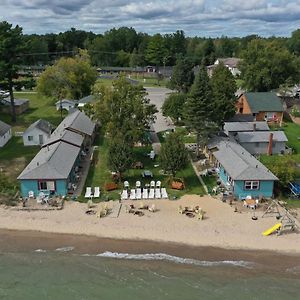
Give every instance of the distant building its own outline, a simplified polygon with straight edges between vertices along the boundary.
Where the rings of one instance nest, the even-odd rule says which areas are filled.
[[[14,103],[16,115],[19,115],[28,110],[29,106],[29,100],[27,99],[14,99]],[[0,101],[2,108],[2,112],[7,113],[11,113],[12,111],[10,98],[5,98]]]
[[[75,108],[76,104],[77,103],[73,100],[65,99],[63,99],[56,102],[56,108],[57,110],[64,109],[68,111],[70,111],[70,109]]]
[[[95,101],[94,95],[89,95],[87,96],[86,96],[82,98],[79,100],[78,101],[78,107],[84,107],[87,103],[91,103]]]
[[[50,138],[52,131],[54,128],[49,122],[45,120],[39,119],[28,127],[26,131],[23,134],[23,142],[24,146],[27,146],[42,145]]]
[[[12,130],[11,126],[0,120],[0,147],[2,147],[11,139],[12,135]]]
[[[252,115],[256,121],[264,121],[278,123],[281,125],[283,118],[283,113],[284,109],[280,98],[276,94],[272,92],[248,92],[250,93],[245,93],[240,96],[236,104],[236,110],[237,114],[243,114]]]
[[[211,77],[213,73],[215,68],[221,63],[223,63],[229,70],[232,74],[233,76],[237,76],[241,73],[238,67],[239,63],[243,60],[242,59],[236,58],[219,58],[213,63],[215,64],[207,66],[207,69],[209,77]]]

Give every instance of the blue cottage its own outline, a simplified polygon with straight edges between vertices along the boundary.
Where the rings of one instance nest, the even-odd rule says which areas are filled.
[[[223,141],[218,142],[217,151],[213,152],[213,156],[216,158],[219,171],[219,177],[225,187],[232,191],[235,197],[239,199],[244,199],[248,196],[255,198],[263,197],[267,198],[271,198],[273,195],[274,182],[278,180],[278,178],[253,156],[240,145],[233,141]]]

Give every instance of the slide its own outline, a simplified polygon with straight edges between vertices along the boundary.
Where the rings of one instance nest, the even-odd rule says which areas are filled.
[[[274,226],[267,230],[262,233],[264,236],[267,236],[271,234],[282,227],[282,224],[280,223],[275,224]]]

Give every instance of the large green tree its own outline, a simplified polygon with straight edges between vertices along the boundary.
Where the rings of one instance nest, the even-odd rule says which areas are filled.
[[[267,91],[278,88],[282,84],[289,78],[294,82],[299,81],[299,61],[285,48],[279,42],[275,41],[269,42],[257,39],[254,39],[249,43],[247,49],[242,53],[243,60],[240,65],[241,75],[245,84],[245,88],[251,91],[256,91],[260,92]]]
[[[37,88],[40,93],[49,97],[60,99],[66,98],[79,99],[90,94],[91,92],[91,88],[95,82],[97,77],[97,70],[91,66],[89,58],[86,51],[80,51],[80,54],[73,58],[62,58],[52,66],[47,67],[38,80]]]
[[[180,93],[171,93],[166,99],[163,104],[162,107],[162,112],[164,116],[168,116],[170,117],[176,122],[180,121],[183,117],[183,109],[187,96],[186,94]]]
[[[178,57],[176,64],[173,69],[172,75],[169,83],[169,87],[172,89],[176,89],[178,92],[187,93],[189,89],[193,82],[194,78],[193,66],[188,60],[181,57],[179,59]]]
[[[119,135],[118,135],[111,140],[109,144],[108,151],[108,166],[111,170],[120,174],[124,172],[128,169],[129,169],[132,163],[132,149],[123,138]]]
[[[154,66],[159,66],[163,65],[165,60],[168,56],[168,51],[165,45],[163,37],[160,34],[156,34],[152,37],[151,37],[150,41],[146,50],[146,60],[151,64],[156,65]]]
[[[188,161],[188,156],[187,151],[183,142],[179,134],[175,132],[169,135],[166,139],[165,143],[162,144],[160,152],[160,162],[161,166],[165,171],[170,172],[174,177],[176,174],[176,172],[184,168],[186,165]]]
[[[113,88],[104,86],[100,83],[96,83],[93,90],[94,95],[100,99],[96,102],[95,112],[96,116],[111,138],[112,138],[120,133],[128,144],[133,144],[134,142],[143,141],[146,133],[149,129],[151,124],[155,119],[156,108],[147,98],[142,86],[138,85],[138,86],[130,84],[125,77],[122,76],[113,83]]]
[[[214,119],[217,124],[222,125],[224,121],[235,115],[235,106],[236,100],[235,93],[237,89],[235,80],[233,76],[227,67],[221,62],[214,70],[213,74],[211,78],[211,84],[213,93],[214,109]]]
[[[10,24],[5,21],[0,23],[0,79],[4,80],[7,84],[9,91],[10,95],[12,118],[12,122],[16,122],[16,114],[14,101],[13,86],[13,80],[17,75],[18,67],[21,63],[20,57],[22,52],[24,49],[23,39],[22,32],[22,28],[18,26],[18,25],[14,27]]]
[[[184,112],[184,118],[186,123],[192,130],[196,132],[197,138],[197,156],[199,156],[199,147],[205,144],[209,134],[215,129],[214,116],[214,105],[212,89],[207,73],[206,67],[201,66],[193,84],[189,95],[185,103]]]

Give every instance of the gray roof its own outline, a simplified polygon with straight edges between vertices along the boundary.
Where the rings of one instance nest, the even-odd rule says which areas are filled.
[[[67,179],[81,150],[80,148],[63,142],[59,142],[46,147],[42,148],[38,153],[18,177],[19,180],[38,179],[44,179],[48,180],[55,179]]]
[[[90,95],[85,97],[84,97],[79,100],[78,103],[87,104],[85,103],[90,103],[94,101],[94,95]]]
[[[273,136],[273,141],[282,142],[287,142],[288,140],[284,132],[282,131],[256,131],[254,132],[239,132],[236,136],[237,141],[241,143],[245,143],[264,142],[269,142],[270,135],[272,132]]]
[[[82,144],[84,140],[84,137],[80,134],[67,130],[63,129],[63,131],[61,127],[58,127],[52,134],[51,136],[43,146],[44,147],[48,145],[52,144],[59,141],[63,141],[76,146],[81,147]]]
[[[39,119],[28,127],[24,133],[25,134],[35,128],[36,128],[46,133],[47,134],[51,134],[52,128],[53,130],[53,125],[51,125],[51,123],[45,120],[41,119]]]
[[[95,127],[95,123],[92,122],[89,117],[86,116],[84,112],[80,112],[79,110],[75,110],[75,111],[67,115],[57,128],[58,132],[63,132],[63,130],[67,129],[73,131],[79,132],[90,136],[93,134]]]
[[[2,136],[6,133],[11,129],[11,126],[0,120],[0,136]]]
[[[68,103],[74,105],[77,103],[73,100],[67,99],[61,99],[63,100],[58,100],[56,103],[56,105],[60,105],[60,103],[64,104],[62,103]]]
[[[228,141],[231,139],[228,137],[224,137],[215,135],[210,138],[209,139],[207,143],[207,149],[210,150],[218,147],[219,146],[220,142],[224,141]]]
[[[218,148],[219,150],[213,153],[216,158],[224,168],[231,178],[235,180],[278,180],[278,178],[261,163],[253,156],[248,152],[240,145],[238,143],[229,141],[224,143],[224,141],[219,143]]]
[[[235,115],[226,121],[231,122],[253,122],[255,118],[254,117],[252,114],[235,114]]]
[[[237,132],[250,131],[254,131],[254,126],[256,131],[268,131],[269,129],[268,123],[263,121],[261,122],[257,122],[225,122],[224,127],[224,131],[227,132]]]
[[[15,100],[14,98],[14,102],[15,106],[20,106],[24,104],[25,103],[29,102],[29,100],[27,99],[16,98]],[[10,98],[6,98],[1,101],[4,105],[11,105],[11,103]]]
[[[224,65],[229,66],[227,67],[237,68],[239,63],[243,60],[239,58],[229,57],[231,58],[219,58],[217,59],[218,61],[223,63]]]

